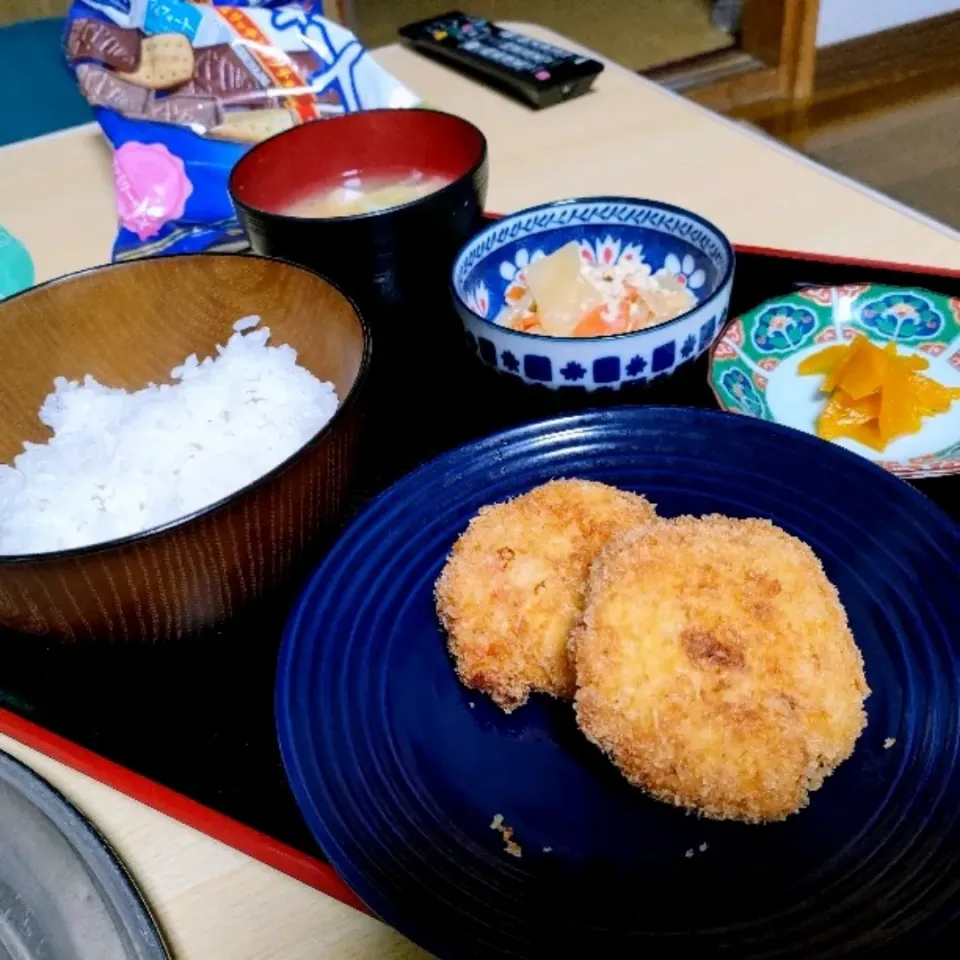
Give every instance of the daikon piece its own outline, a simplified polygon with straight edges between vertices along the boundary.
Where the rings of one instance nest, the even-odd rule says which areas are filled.
[[[531,262],[526,269],[526,281],[535,303],[542,327],[547,333],[558,336],[570,336],[585,313],[603,302],[602,293],[581,273],[581,255],[579,246],[574,240],[552,254]]]

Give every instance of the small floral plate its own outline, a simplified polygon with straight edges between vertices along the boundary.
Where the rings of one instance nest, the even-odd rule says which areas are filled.
[[[813,434],[826,399],[820,390],[822,376],[799,376],[799,362],[831,342],[852,339],[858,332],[881,346],[893,340],[901,354],[921,354],[930,361],[924,374],[949,387],[960,387],[960,299],[926,290],[864,284],[806,289],[764,303],[730,323],[711,351],[709,383],[722,409],[776,422]],[[882,453],[845,437],[835,442],[908,479],[960,473],[960,402],[955,402],[947,413],[924,419],[924,427],[916,434],[895,439]]]

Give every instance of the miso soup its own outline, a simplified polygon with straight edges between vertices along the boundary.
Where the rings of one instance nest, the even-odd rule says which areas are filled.
[[[286,215],[307,218],[326,218],[356,216],[384,210],[405,204],[439,190],[452,181],[448,178],[416,171],[397,175],[387,175],[372,177],[351,177],[338,184],[324,187],[309,193],[288,206],[284,211]]]

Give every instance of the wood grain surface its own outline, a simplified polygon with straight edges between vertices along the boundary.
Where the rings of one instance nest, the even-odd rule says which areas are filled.
[[[393,47],[376,52],[379,61],[436,106],[466,115],[483,129],[492,147],[490,208],[505,211],[563,196],[608,192],[657,197],[691,207],[718,223],[737,242],[960,268],[960,235],[818,166],[741,125],[722,119],[621,69],[610,66],[600,78],[595,94],[536,114],[408,51]],[[182,960],[404,960],[425,955],[379,923],[62,765],[1,736],[0,746],[17,754],[77,802],[116,847],[145,891],[176,954]],[[115,225],[108,150],[97,130],[87,128],[0,151],[0,221],[28,244],[42,278],[108,259]],[[518,25],[552,42],[570,46],[567,39]]]
[[[329,424],[287,463],[210,508],[160,530],[88,549],[0,559],[0,623],[26,633],[53,637],[74,643],[155,643],[184,637],[240,613],[244,604],[267,593],[339,515],[353,470],[357,435],[356,385],[367,367],[367,332],[353,307],[341,293],[313,273],[281,262],[248,256],[212,254],[198,257],[167,257],[117,264],[53,281],[0,303],[0,460],[10,462],[25,441],[44,442],[50,435],[36,415],[56,376],[79,381],[88,373],[105,385],[136,390],[148,383],[170,383],[170,371],[190,355],[209,357],[230,337],[235,320],[257,314],[271,329],[274,343],[294,346],[300,363],[320,379],[333,383],[342,404]]]
[[[415,960],[428,956],[378,921],[256,861],[0,734],[0,748],[26,763],[79,806],[118,851],[152,909],[175,960]]]

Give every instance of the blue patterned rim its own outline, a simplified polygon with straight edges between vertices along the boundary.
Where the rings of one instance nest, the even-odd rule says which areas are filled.
[[[606,195],[571,198],[548,202],[516,211],[498,218],[474,235],[458,252],[450,274],[450,286],[451,294],[461,306],[479,321],[498,330],[505,329],[494,321],[480,315],[467,304],[454,279],[461,268],[462,263],[472,246],[513,219],[534,214],[540,211],[579,204],[600,203],[649,206],[686,217],[697,222],[716,235],[727,257],[727,267],[717,283],[714,292],[682,314],[656,325],[659,331],[681,322],[693,312],[702,308],[718,299],[729,282],[735,269],[735,253],[732,245],[724,233],[714,224],[700,215],[679,206],[652,199]],[[550,341],[565,342],[615,341],[632,337],[643,331],[632,331],[619,334],[612,334],[595,337],[549,337]],[[512,330],[512,334],[541,342],[545,339],[544,335]]]

